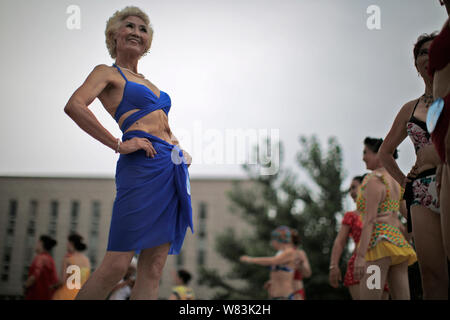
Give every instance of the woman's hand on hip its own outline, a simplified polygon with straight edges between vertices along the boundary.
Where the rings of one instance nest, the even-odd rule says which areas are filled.
[[[131,139],[121,143],[119,147],[119,153],[124,154],[128,154],[136,151],[141,149],[145,151],[147,157],[151,157],[153,158],[157,153],[152,144],[148,139],[144,138],[141,138],[135,137]]]

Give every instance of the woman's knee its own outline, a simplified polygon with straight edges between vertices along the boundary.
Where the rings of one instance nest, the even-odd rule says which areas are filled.
[[[141,278],[143,277],[149,280],[159,281],[162,276],[166,258],[158,255],[159,256],[154,256],[152,260],[147,263],[143,263],[140,265],[138,265],[138,277]]]
[[[122,279],[125,275],[129,267],[130,263],[130,259],[127,257],[116,257],[113,259],[109,259],[103,262],[102,266],[99,270],[102,277],[105,281],[117,282]]]

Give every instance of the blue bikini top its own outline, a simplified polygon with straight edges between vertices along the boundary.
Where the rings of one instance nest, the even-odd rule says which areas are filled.
[[[137,82],[129,81],[127,79],[119,67],[115,64],[112,65],[118,69],[118,70],[122,76],[126,81],[121,102],[117,108],[114,117],[117,123],[122,115],[130,110],[139,109],[139,110],[129,116],[124,120],[120,129],[121,129],[123,133],[135,122],[146,115],[156,110],[161,109],[168,115],[171,107],[171,101],[170,96],[166,93],[160,90],[160,96],[158,97],[146,86]]]
[[[273,271],[279,271],[291,272],[295,271],[291,268],[285,265],[272,265],[274,266],[269,266],[270,270]],[[282,251],[278,251],[276,254],[276,256],[282,253]]]

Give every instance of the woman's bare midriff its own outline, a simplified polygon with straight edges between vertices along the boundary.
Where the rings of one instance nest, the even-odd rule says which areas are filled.
[[[293,284],[293,276],[292,272],[280,271],[272,271],[270,275],[271,284],[270,291],[270,297],[286,297],[290,295],[294,291]]]
[[[415,164],[417,174],[421,173],[429,169],[432,169],[437,167],[440,163],[441,162],[436,150],[433,144],[423,146],[417,153],[417,156]]]
[[[125,132],[137,130],[146,132],[159,138],[167,142],[172,144],[170,126],[169,128],[168,120],[167,116],[163,110],[159,109],[152,112],[146,115],[138,120],[125,131]],[[122,115],[122,116],[119,120],[119,126],[121,126],[122,122],[129,116],[133,113],[138,111],[137,109],[135,110],[131,110]]]

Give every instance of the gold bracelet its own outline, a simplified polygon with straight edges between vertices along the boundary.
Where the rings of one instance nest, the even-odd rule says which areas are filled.
[[[121,141],[118,137],[117,139],[117,143],[118,141],[117,147],[115,153],[119,153],[119,149],[121,144]]]

